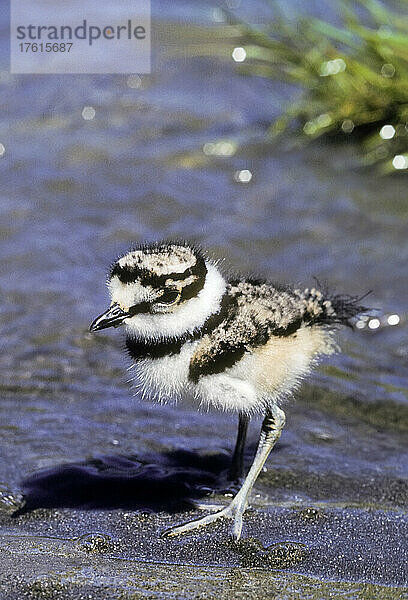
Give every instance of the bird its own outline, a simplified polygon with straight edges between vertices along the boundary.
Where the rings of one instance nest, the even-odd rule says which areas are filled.
[[[290,397],[320,358],[338,351],[335,333],[339,325],[352,326],[354,318],[367,310],[359,304],[362,298],[343,294],[331,294],[320,286],[304,289],[270,282],[261,278],[228,275],[197,245],[188,241],[161,241],[134,245],[112,264],[107,280],[111,306],[91,323],[90,331],[95,332],[111,327],[123,327],[136,388],[143,398],[174,404],[186,403],[200,410],[215,409],[238,413],[238,431],[229,474],[231,480],[241,484],[238,491],[228,505],[201,518],[173,527],[165,532],[170,537],[193,531],[224,518],[232,520],[231,537],[237,541],[241,537],[244,513],[247,507],[252,489],[272,449],[280,437],[285,424],[285,400]],[[262,414],[263,418],[256,453],[247,475],[243,477],[243,457],[249,419],[255,414]]]

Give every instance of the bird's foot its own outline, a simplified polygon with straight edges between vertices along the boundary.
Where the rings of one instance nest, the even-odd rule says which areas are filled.
[[[239,540],[241,535],[243,520],[243,514],[245,510],[245,504],[235,497],[234,500],[226,507],[219,511],[199,519],[182,524],[182,525],[171,528],[165,531],[163,535],[167,537],[174,537],[197,529],[215,522],[223,518],[233,519],[233,525],[231,531],[231,537],[236,540]]]
[[[198,510],[214,512],[221,512],[224,508],[226,506],[220,503],[219,504],[203,503],[194,502],[194,507]]]

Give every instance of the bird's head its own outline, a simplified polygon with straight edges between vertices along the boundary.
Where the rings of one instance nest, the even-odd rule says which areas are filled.
[[[112,326],[116,327],[123,324],[127,334],[133,337],[154,339],[181,335],[199,328],[209,315],[216,311],[225,289],[225,282],[215,266],[205,259],[198,249],[188,244],[180,243],[162,243],[141,246],[130,251],[118,259],[113,265],[107,282],[111,300],[110,308],[94,320],[90,327],[90,331],[97,331]]]

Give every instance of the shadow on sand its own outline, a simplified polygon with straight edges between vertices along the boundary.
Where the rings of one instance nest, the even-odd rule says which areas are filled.
[[[60,465],[50,469],[39,471],[22,482],[22,487],[25,503],[14,515],[21,515],[37,508],[51,508],[112,509],[117,508],[175,512],[191,509],[194,505],[193,501],[206,495],[226,484],[226,473],[230,463],[230,455],[226,452],[210,453],[201,453],[179,449],[163,454],[147,454],[139,456],[99,456],[87,461]]]

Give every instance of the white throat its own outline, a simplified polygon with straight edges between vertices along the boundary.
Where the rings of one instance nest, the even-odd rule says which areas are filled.
[[[133,337],[154,340],[169,337],[180,337],[187,333],[192,333],[204,324],[207,318],[219,310],[222,297],[226,288],[226,282],[216,267],[212,264],[206,261],[207,273],[205,283],[203,287],[196,297],[189,299],[172,313],[154,314],[140,314],[126,320],[124,326],[127,334]]]

